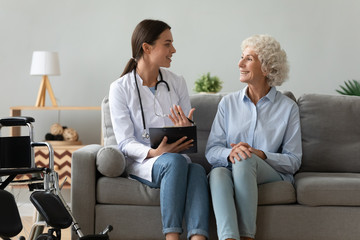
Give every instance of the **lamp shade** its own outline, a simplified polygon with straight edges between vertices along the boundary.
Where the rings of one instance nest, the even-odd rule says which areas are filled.
[[[30,75],[60,75],[60,71],[58,54],[57,52],[41,51],[34,51],[33,53],[31,66]]]

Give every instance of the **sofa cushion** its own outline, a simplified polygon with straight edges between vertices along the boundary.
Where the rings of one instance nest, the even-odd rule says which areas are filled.
[[[222,95],[220,94],[209,94],[203,93],[205,94],[198,94],[192,95],[190,96],[191,106],[195,109],[193,118],[195,122],[196,124],[197,122],[197,129],[201,131],[206,131],[210,132],[212,125],[213,120],[217,112],[218,105],[221,99],[222,99]]]
[[[360,97],[354,96],[337,96],[313,94],[308,94],[300,97],[298,101],[300,111],[303,154],[301,171],[314,172],[360,172],[360,114]]]
[[[113,146],[105,146],[100,149],[97,154],[96,161],[97,168],[99,172],[105,176],[110,177],[116,177],[120,176],[124,173],[126,165],[126,161],[124,156],[120,150],[118,150],[116,145],[111,145]]]
[[[287,204],[296,203],[296,196],[294,187],[290,182],[284,181],[276,181],[278,182],[273,182],[259,185],[258,188],[258,205],[268,205]]]
[[[290,91],[281,91],[282,94],[288,97],[294,101],[295,102],[297,102],[296,99],[295,95]]]
[[[99,177],[97,184],[97,202],[105,204],[139,205],[160,206],[160,190],[158,189],[151,188],[135,180],[121,177],[114,178],[104,177]],[[276,182],[259,185],[258,191],[259,193],[258,201],[259,205],[287,204],[296,203],[295,189],[291,183],[283,181],[278,182]]]
[[[295,182],[298,203],[311,206],[360,206],[360,174],[356,173],[327,173],[305,172],[295,175]]]
[[[187,154],[191,159],[191,160],[193,163],[197,163],[203,166],[207,174],[210,172],[212,167],[205,157],[205,150],[209,134],[209,131],[205,131],[197,129],[197,153],[193,153]]]
[[[101,106],[101,121],[102,131],[103,141],[103,145],[107,146],[108,145],[115,145],[117,144],[114,132],[113,133],[113,128],[110,115],[109,100],[107,95],[103,100]]]
[[[97,202],[101,203],[112,204],[135,205],[151,205],[160,206],[160,199],[159,197],[160,193],[159,189],[150,188],[146,185],[141,183],[136,180],[131,179],[122,177],[113,178],[105,177],[100,177],[97,182],[97,188],[96,195]]]
[[[197,127],[197,143],[198,149],[197,153],[188,154],[192,161],[192,162],[201,164],[205,169],[207,174],[211,171],[211,166],[205,157],[205,150],[209,134],[212,126],[213,120],[217,112],[218,105],[223,95],[219,94],[215,94],[199,93],[201,94],[190,95],[191,106],[195,109],[193,118]]]

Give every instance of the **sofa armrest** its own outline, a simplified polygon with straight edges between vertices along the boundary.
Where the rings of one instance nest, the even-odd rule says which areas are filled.
[[[98,171],[103,175],[109,177],[118,177],[123,175],[125,176],[124,172],[126,167],[126,160],[122,152],[119,150],[117,145],[108,145],[110,146],[105,146],[100,149],[97,154],[96,159],[96,166]]]
[[[86,234],[94,234],[95,218],[96,189],[96,160],[97,152],[103,147],[100,145],[94,144],[92,145],[88,145],[75,151],[72,156],[72,160],[71,175],[72,179],[71,184],[71,202],[72,210],[74,217],[79,224],[83,233]],[[75,239],[74,233],[71,239]]]

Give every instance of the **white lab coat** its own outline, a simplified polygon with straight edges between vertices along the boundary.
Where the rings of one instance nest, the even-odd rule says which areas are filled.
[[[124,154],[127,160],[127,172],[152,182],[152,168],[154,163],[158,157],[145,159],[150,149],[150,140],[142,137],[144,131],[141,111],[139,99],[134,78],[134,71],[132,71],[112,83],[110,87],[109,96],[109,103],[112,123],[117,143],[119,148]],[[167,82],[170,88],[170,93],[163,82],[157,86],[156,97],[147,86],[143,86],[143,81],[139,75],[136,77],[142,101],[146,127],[146,131],[148,132],[149,127],[157,127],[174,126],[169,117],[159,117],[155,115],[154,103],[155,103],[156,113],[161,115],[170,113],[170,108],[175,104],[181,106],[186,116],[191,108],[187,87],[184,78],[175,74],[168,70],[161,68],[161,72],[163,76],[163,80]],[[189,156],[184,156],[190,161]],[[158,80],[161,80],[159,75]]]

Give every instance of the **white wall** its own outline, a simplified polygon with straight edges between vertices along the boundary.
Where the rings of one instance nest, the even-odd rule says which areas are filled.
[[[360,54],[360,38],[359,23],[360,1],[356,0],[232,0],[213,1],[205,0],[152,0],[32,0],[0,0],[0,117],[9,116],[9,106],[34,105],[41,77],[29,75],[32,51],[37,50],[51,50],[60,52],[61,76],[50,76],[50,80],[59,104],[63,106],[97,106],[108,92],[109,84],[121,74],[125,64],[131,56],[130,40],[132,32],[137,23],[145,18],[162,19],[171,25],[177,53],[174,55],[171,69],[176,73],[184,75],[191,95],[194,82],[202,73],[210,72],[220,77],[224,82],[223,92],[230,92],[244,87],[239,81],[239,74],[237,63],[241,54],[240,45],[243,39],[254,34],[265,33],[272,35],[279,41],[287,52],[290,64],[290,79],[279,89],[293,91],[297,98],[304,93],[338,94],[334,90],[347,79],[360,79],[360,70],[358,58]],[[60,123],[76,129],[84,143],[98,143],[100,139],[100,112],[76,112],[62,111],[59,117],[57,112],[44,112],[24,111],[23,115],[30,115],[36,118],[35,133],[36,140],[42,140],[51,125],[60,119]],[[47,98],[47,104],[52,103]]]

